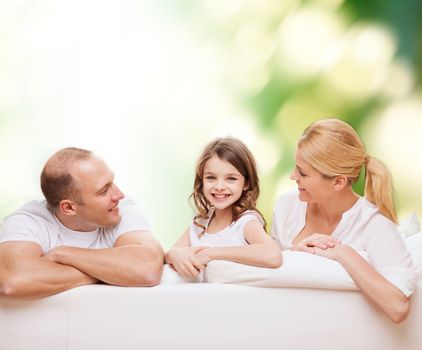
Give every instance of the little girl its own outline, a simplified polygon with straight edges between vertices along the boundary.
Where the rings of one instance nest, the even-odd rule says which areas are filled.
[[[263,267],[276,268],[280,266],[282,262],[281,251],[277,244],[264,230],[265,221],[260,213],[256,208],[256,203],[259,193],[259,182],[254,158],[248,149],[240,140],[233,138],[218,138],[210,143],[204,150],[197,164],[194,184],[193,199],[198,212],[190,225],[174,246],[166,255],[166,262],[181,275],[187,277],[195,277],[206,267],[207,263],[213,260],[228,260],[240,263]]]

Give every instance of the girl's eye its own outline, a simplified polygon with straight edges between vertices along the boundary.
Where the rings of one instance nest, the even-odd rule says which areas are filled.
[[[306,177],[307,175],[300,171],[299,170],[299,174],[303,177]]]
[[[205,179],[208,180],[213,180],[216,178],[213,176],[206,176]]]
[[[234,177],[229,177],[228,180],[231,181],[235,181],[238,179]]]

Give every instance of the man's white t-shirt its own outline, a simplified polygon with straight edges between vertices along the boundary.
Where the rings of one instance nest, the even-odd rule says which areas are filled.
[[[53,248],[62,245],[74,247],[96,249],[113,247],[118,237],[125,233],[141,230],[150,231],[150,225],[142,213],[137,203],[126,197],[119,202],[119,210],[121,217],[121,221],[116,225],[112,227],[102,227],[90,232],[85,232],[75,231],[65,227],[47,207],[46,201],[33,201],[27,204],[13,213],[5,219],[0,236],[0,243],[8,241],[29,241],[37,243],[41,246],[44,254]]]
[[[411,257],[407,250],[395,224],[379,212],[377,207],[361,196],[352,208],[343,213],[341,220],[330,236],[340,239],[342,244],[348,245],[367,256],[369,263],[381,274],[407,296],[413,293],[415,286],[415,271],[413,267]],[[300,200],[297,191],[292,191],[280,197],[274,208],[271,234],[278,242],[283,250],[290,249],[296,236],[301,232],[306,222],[307,203]]]

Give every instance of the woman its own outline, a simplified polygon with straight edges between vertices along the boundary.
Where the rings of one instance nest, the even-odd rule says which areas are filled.
[[[289,193],[279,198],[274,210],[272,233],[283,249],[289,249],[306,252],[326,257],[338,261],[347,271],[364,294],[394,322],[399,323],[405,319],[409,311],[409,297],[414,289],[415,278],[411,259],[396,228],[397,219],[392,198],[392,187],[390,175],[386,167],[379,161],[368,155],[362,142],[353,128],[345,122],[335,119],[316,121],[305,130],[298,143],[295,156],[296,166],[290,177],[297,183],[299,192]],[[361,169],[365,169],[365,197],[360,197],[353,191],[352,186],[358,179]]]

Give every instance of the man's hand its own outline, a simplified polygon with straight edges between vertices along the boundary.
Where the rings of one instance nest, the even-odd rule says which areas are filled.
[[[45,254],[44,254],[43,258],[47,260],[52,262],[61,263],[60,259],[61,255],[62,257],[70,247],[64,246],[58,246],[50,250]]]

